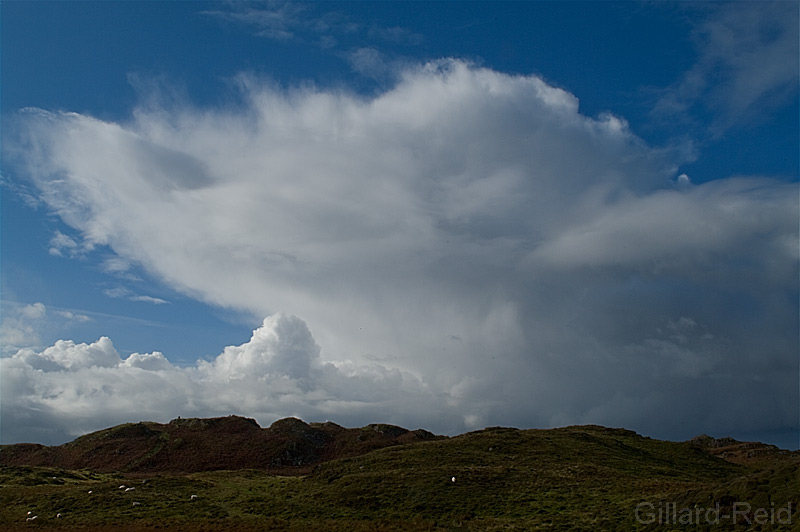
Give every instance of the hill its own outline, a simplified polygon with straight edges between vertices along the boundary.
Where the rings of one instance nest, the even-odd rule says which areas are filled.
[[[348,429],[331,422],[308,424],[296,418],[286,418],[277,421],[267,428],[261,428],[255,420],[236,416],[214,418],[177,418],[166,424],[151,422],[128,423],[85,435],[63,445],[50,447],[36,444],[19,444],[0,446],[0,466],[20,465],[54,467],[66,469],[90,469],[98,472],[161,473],[186,473],[215,470],[256,469],[269,471],[276,474],[303,474],[322,461],[359,455],[381,447],[434,439],[436,435],[421,429],[413,431],[392,425],[376,424],[356,429]]]
[[[219,418],[215,420],[182,420],[175,424],[203,425],[222,439],[223,426],[233,435],[262,431],[286,442],[320,439],[317,448],[330,450],[329,456],[319,451],[316,465],[280,466],[307,470],[304,475],[276,475],[271,467],[203,471],[185,474],[147,471],[139,460],[127,474],[24,465],[0,466],[0,521],[8,531],[29,530],[28,510],[40,517],[37,526],[51,529],[135,532],[160,528],[191,531],[384,531],[687,530],[800,530],[800,452],[782,451],[771,446],[703,436],[683,443],[649,439],[628,430],[591,426],[523,430],[495,427],[448,438],[382,425],[347,430],[334,424],[307,424],[295,419],[281,420],[266,430],[243,418]],[[88,435],[66,445],[105,450],[98,442],[154,437],[134,423]],[[168,425],[144,425],[155,432]],[[332,438],[323,443],[320,434]],[[339,453],[353,454],[329,459]]]

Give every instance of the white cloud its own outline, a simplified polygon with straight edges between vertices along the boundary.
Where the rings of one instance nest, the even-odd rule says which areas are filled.
[[[131,267],[130,261],[118,256],[113,256],[105,259],[102,264],[102,267],[105,272],[121,275],[127,275]]]
[[[727,263],[739,256],[743,260],[751,260],[755,250],[762,249],[765,256],[790,269],[773,270],[768,263],[763,264],[762,275],[779,283],[785,281],[796,263],[798,246],[786,247],[784,238],[791,233],[791,227],[797,220],[796,184],[789,184],[763,179],[743,179],[729,178],[689,189],[656,191],[645,197],[622,201],[588,223],[574,226],[534,251],[533,256],[566,267],[578,267],[619,264],[629,268],[643,267],[654,273],[681,272],[685,275],[693,265]],[[691,276],[703,276],[710,283],[714,283],[719,271],[707,277],[703,271],[692,271]],[[729,279],[721,277],[720,282],[727,283]],[[765,209],[764,205],[772,205],[774,209]]]
[[[2,390],[3,442],[24,439],[39,428],[48,427],[44,437],[48,443],[65,441],[81,433],[134,419],[168,420],[179,415],[209,415],[234,412],[256,417],[267,425],[287,411],[306,418],[320,419],[347,409],[351,418],[391,419],[409,421],[414,417],[403,409],[410,403],[421,408],[423,400],[434,413],[436,400],[414,377],[377,365],[361,367],[349,365],[345,371],[319,359],[319,349],[305,323],[296,317],[279,314],[266,318],[247,343],[228,347],[211,362],[200,361],[195,367],[181,368],[172,365],[161,352],[133,353],[123,360],[108,337],[89,344],[61,340],[41,352],[24,348],[12,356],[0,359],[4,383]],[[430,420],[431,414],[423,414],[423,418]]]
[[[16,163],[36,183],[49,206],[87,242],[108,245],[116,254],[178,290],[209,303],[269,317],[281,310],[303,319],[267,322],[248,344],[227,348],[217,359],[185,372],[160,393],[187,411],[209,414],[239,408],[267,421],[270,416],[303,414],[348,422],[391,421],[447,432],[483,423],[524,426],[582,422],[622,425],[660,435],[796,426],[798,261],[797,186],[757,176],[722,179],[699,185],[676,181],[677,156],[645,145],[620,117],[583,117],[576,97],[533,76],[511,76],[448,59],[405,70],[394,87],[371,99],[336,90],[279,89],[241,77],[243,104],[240,109],[140,108],[130,123],[111,123],[75,113],[28,112],[16,146]],[[114,417],[161,412],[121,400]],[[121,368],[81,368],[95,378],[118,382]],[[139,366],[134,380],[121,388],[135,397],[135,384],[157,389]],[[679,334],[671,329],[685,317],[696,326]],[[29,405],[46,396],[38,388],[26,396]],[[250,384],[225,387],[230,378]]]
[[[119,286],[117,287],[106,289],[102,292],[108,297],[113,298],[123,298],[129,296],[130,292],[127,288]]]
[[[76,344],[70,340],[60,340],[40,353],[28,348],[19,351],[13,357],[22,361],[27,365],[35,369],[47,371],[67,370],[72,371],[95,367],[109,367],[117,365],[119,361],[119,356],[108,337],[102,337],[94,344]]]
[[[74,322],[85,323],[93,320],[87,315],[66,310],[57,310],[55,313],[69,322]]]
[[[308,379],[312,361],[318,357],[319,347],[314,343],[305,323],[295,317],[286,317],[279,315],[265,319],[262,327],[256,330],[248,344],[227,347],[211,366],[206,367],[211,372],[227,378],[240,379],[252,373],[260,376],[269,375],[285,375],[296,380]]]
[[[15,353],[23,348],[37,348],[44,342],[52,340],[54,334],[58,334],[73,325],[92,321],[90,317],[82,313],[63,309],[48,309],[42,302],[25,305],[21,305],[8,301],[3,301],[2,312],[2,321],[0,321],[0,356],[7,356]]]
[[[129,298],[133,301],[141,302],[145,302],[158,305],[167,304],[170,302],[161,298],[151,296],[143,295],[134,295]]]
[[[37,302],[32,304],[24,306],[19,309],[19,315],[23,317],[29,319],[38,319],[44,317],[46,313],[46,307],[41,302]]]
[[[50,241],[50,245],[49,254],[57,256],[76,256],[79,252],[79,246],[77,242],[69,236],[57,231]]]
[[[156,297],[146,295],[136,294],[126,287],[120,286],[116,286],[116,287],[103,290],[103,293],[110,298],[126,299],[137,302],[144,302],[158,305],[167,304],[170,302],[169,301]]]
[[[3,318],[0,324],[0,344],[3,354],[12,353],[24,346],[39,345],[38,327],[46,314],[46,308],[42,303],[38,302],[33,304],[11,309],[3,309]]]
[[[347,59],[350,64],[352,69],[356,72],[369,77],[373,77],[377,79],[382,78],[392,71],[382,54],[377,49],[370,47],[362,47],[351,51],[347,56]]]
[[[122,366],[139,368],[151,371],[164,371],[174,369],[162,352],[153,352],[144,354],[137,353],[133,353],[126,359],[119,364]]]

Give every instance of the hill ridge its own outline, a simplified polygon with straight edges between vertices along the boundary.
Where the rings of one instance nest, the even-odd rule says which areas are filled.
[[[323,462],[362,455],[381,448],[434,440],[475,437],[480,434],[502,432],[548,434],[567,434],[588,444],[614,447],[631,446],[622,439],[658,441],[624,428],[614,428],[597,425],[577,425],[548,429],[519,429],[512,427],[488,427],[450,437],[434,434],[424,429],[411,430],[392,424],[374,423],[358,428],[346,428],[331,421],[308,423],[294,416],[276,420],[268,427],[261,427],[255,419],[234,415],[206,418],[178,417],[165,423],[146,421],[125,423],[83,435],[69,442],[55,446],[27,443],[0,445],[0,466],[37,466],[70,469],[88,469],[100,472],[153,473],[190,473],[215,470],[254,469],[289,475],[306,474]],[[705,454],[738,464],[752,463],[800,453],[783,450],[773,445],[700,435],[681,443]]]
[[[357,455],[382,447],[441,438],[423,429],[410,430],[390,424],[372,424],[359,428],[346,428],[331,422],[309,424],[295,417],[281,418],[264,429],[253,419],[235,415],[221,417],[199,418],[176,418],[166,423],[147,421],[125,423],[85,434],[69,442],[55,446],[25,443],[0,446],[0,466],[38,466],[71,469],[89,469],[102,472],[155,473],[189,473],[212,470],[233,469],[260,469],[282,474],[304,474],[320,462]]]
[[[40,523],[77,530],[142,532],[157,529],[224,531],[284,530],[429,532],[467,530],[486,532],[542,530],[664,530],[664,526],[681,525],[681,530],[795,530],[800,518],[800,451],[785,451],[763,444],[702,436],[683,442],[661,441],[624,429],[587,425],[547,429],[487,428],[449,437],[378,423],[351,429],[330,422],[309,424],[297,418],[284,418],[263,429],[252,419],[230,416],[223,418],[180,418],[167,423],[143,422],[123,424],[82,436],[61,446],[49,447],[23,444],[0,447],[0,495],[9,503],[0,508],[0,522],[19,524],[6,530],[30,530],[26,512],[39,512]],[[738,516],[712,525],[698,519],[718,515]],[[685,528],[678,517],[695,520]],[[758,521],[760,528],[745,526]]]

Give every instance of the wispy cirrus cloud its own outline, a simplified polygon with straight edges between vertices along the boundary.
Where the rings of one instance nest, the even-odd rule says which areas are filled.
[[[134,292],[128,288],[121,286],[115,286],[117,287],[105,289],[103,292],[108,297],[120,299],[126,299],[137,302],[144,302],[158,305],[167,304],[170,302],[168,301],[157,297],[140,294]]]
[[[313,331],[313,342],[296,321],[285,322],[289,339],[285,353],[262,358],[246,347],[227,349],[215,360],[192,370],[207,375],[243,375],[251,367],[252,387],[195,388],[195,377],[183,372],[166,388],[142,380],[142,390],[159,389],[165,401],[184,395],[197,400],[177,403],[193,413],[212,414],[239,404],[239,412],[268,416],[303,414],[362,423],[381,419],[448,433],[489,424],[536,426],[589,422],[625,426],[654,435],[691,436],[700,431],[791,430],[797,425],[798,186],[764,176],[732,176],[696,185],[676,174],[681,155],[645,145],[619,116],[582,116],[575,96],[534,76],[508,75],[453,59],[406,67],[392,87],[371,98],[336,89],[282,89],[242,77],[241,107],[214,109],[149,105],[136,110],[128,123],[115,123],[76,113],[27,112],[16,139],[15,165],[35,183],[48,206],[87,241],[109,246],[118,256],[188,296],[263,317],[282,311],[296,316]],[[20,392],[30,404],[82,416],[49,396],[74,397],[80,386],[57,371]],[[124,384],[116,367],[85,370],[111,382],[121,405],[98,422],[123,421],[132,411],[137,388]],[[17,355],[8,374],[20,387],[30,373]],[[283,344],[265,331],[251,341]]]
[[[68,324],[81,323],[92,321],[89,316],[82,312],[63,309],[49,309],[41,302],[23,305],[3,301],[3,320],[0,326],[0,355],[4,356],[12,354],[25,347],[37,347],[42,345],[41,335],[43,330],[64,330]]]
[[[680,80],[667,89],[655,108],[656,115],[686,118],[699,111],[709,112],[715,117],[711,123],[711,133],[717,135],[735,124],[741,125],[750,122],[759,122],[761,114],[774,112],[792,98],[797,98],[800,75],[797,57],[800,40],[798,36],[798,3],[776,1],[772,2],[734,2],[701,6],[705,14],[695,28],[694,37],[698,51],[697,61]]]
[[[352,21],[345,15],[332,11],[319,12],[319,5],[301,2],[269,2],[265,3],[231,3],[228,9],[206,10],[202,14],[245,27],[258,36],[279,41],[294,40],[321,44],[325,48],[335,45],[337,36],[347,35],[363,31],[360,25]],[[399,27],[395,32],[401,34]]]
[[[396,73],[403,65],[399,59],[386,59],[384,45],[411,47],[419,46],[426,39],[423,35],[401,26],[385,26],[373,23],[365,25],[352,20],[349,16],[334,10],[319,10],[324,4],[281,2],[270,2],[265,4],[232,4],[229,9],[204,11],[203,14],[247,28],[255,35],[277,41],[297,41],[315,45],[343,59],[358,73],[380,80],[385,80],[389,75],[390,66]],[[357,36],[359,45],[352,44]]]
[[[424,35],[403,27],[399,26],[384,27],[376,25],[372,25],[368,31],[368,36],[381,40],[394,43],[416,46],[422,44],[425,39]]]
[[[159,298],[151,296],[143,295],[134,295],[130,296],[131,301],[145,302],[158,305],[167,304],[169,303],[169,301]]]
[[[56,230],[50,241],[49,254],[56,256],[74,258],[79,257],[83,257],[93,249],[93,245],[77,241],[73,237],[58,230]]]
[[[221,10],[208,10],[200,13],[226,21],[242,25],[253,31],[256,35],[277,40],[289,40],[297,37],[297,32],[314,28],[315,24],[303,15],[307,10],[303,4],[292,2],[271,2],[265,5],[245,4],[232,4],[231,9]]]

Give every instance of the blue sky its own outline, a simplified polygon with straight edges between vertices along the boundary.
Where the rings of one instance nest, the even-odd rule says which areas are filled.
[[[254,417],[263,425],[287,415],[354,425],[385,421],[449,434],[494,425],[541,427],[586,423],[624,426],[655,437],[685,439],[701,432],[798,446],[798,354],[798,3],[428,2],[219,3],[207,2],[4,2],[0,7],[0,107],[3,145],[1,201],[2,441],[61,442],[89,430],[127,421],[236,413]]]

